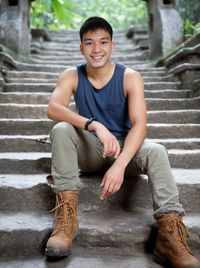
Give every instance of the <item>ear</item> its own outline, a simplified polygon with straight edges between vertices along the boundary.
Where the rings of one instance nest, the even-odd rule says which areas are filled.
[[[83,47],[81,42],[80,47],[80,52],[83,56]]]
[[[112,42],[112,53],[115,49],[115,44],[116,43]]]

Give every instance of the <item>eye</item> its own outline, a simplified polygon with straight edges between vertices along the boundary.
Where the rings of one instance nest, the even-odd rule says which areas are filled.
[[[89,46],[92,45],[92,42],[88,41],[84,43],[86,44],[85,45]]]

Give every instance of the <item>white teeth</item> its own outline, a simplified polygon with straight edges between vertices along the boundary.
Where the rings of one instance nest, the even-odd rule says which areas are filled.
[[[95,60],[100,60],[104,57],[102,56],[93,56],[92,58]]]

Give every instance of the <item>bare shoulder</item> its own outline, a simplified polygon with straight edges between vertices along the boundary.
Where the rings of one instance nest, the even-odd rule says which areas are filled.
[[[139,72],[127,67],[125,70],[124,76],[125,78],[125,80],[133,80],[131,79],[136,80],[143,80],[143,79],[140,73]]]
[[[78,79],[77,69],[76,67],[72,67],[70,68],[69,68],[63,71],[59,76],[57,83],[58,86],[65,87],[70,87],[74,89],[76,88]]]
[[[126,68],[125,70],[124,77],[124,87],[126,94],[134,90],[134,89],[138,91],[139,90],[143,90],[144,84],[142,76],[139,72],[134,70],[130,68]]]

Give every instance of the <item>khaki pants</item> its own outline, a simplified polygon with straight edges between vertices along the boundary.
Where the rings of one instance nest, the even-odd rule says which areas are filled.
[[[78,190],[82,188],[82,184],[79,178],[79,169],[84,172],[105,172],[114,161],[114,157],[108,157],[105,159],[102,157],[103,147],[99,139],[94,135],[88,131],[75,128],[71,125],[64,122],[60,122],[54,126],[51,133],[52,151],[52,170],[51,170],[54,181],[54,183],[52,187],[55,193],[70,190]],[[179,202],[179,194],[171,172],[171,168],[169,163],[167,151],[163,145],[145,141],[144,142],[132,160],[131,160],[126,169],[125,175],[129,176],[133,176],[137,174],[147,174],[153,202],[154,217],[158,218],[166,213],[176,213],[183,214],[184,210]],[[120,145],[123,146],[123,141],[119,141]]]

